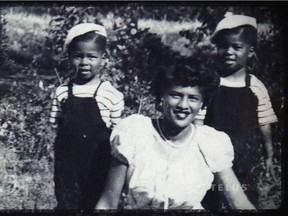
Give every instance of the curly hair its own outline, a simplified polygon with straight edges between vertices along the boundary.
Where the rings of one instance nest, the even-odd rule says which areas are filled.
[[[98,47],[99,51],[104,52],[105,52],[106,46],[106,37],[103,36],[98,34],[93,31],[91,31],[79,36],[74,38],[68,46],[67,49],[69,54],[74,48],[76,43],[81,42],[94,41],[94,42]]]
[[[159,103],[163,94],[165,90],[175,85],[184,87],[191,86],[191,87],[198,86],[203,97],[203,107],[207,106],[215,92],[215,91],[219,85],[220,78],[217,74],[204,69],[197,60],[190,58],[179,58],[170,64],[161,66],[156,69],[156,74],[152,82],[152,86],[151,87],[154,93],[156,98],[156,102]]]

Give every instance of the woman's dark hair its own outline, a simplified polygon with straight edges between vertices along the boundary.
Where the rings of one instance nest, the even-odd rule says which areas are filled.
[[[219,84],[219,76],[216,74],[204,69],[197,60],[189,58],[181,58],[176,60],[169,65],[164,65],[157,68],[155,76],[152,82],[152,90],[154,91],[156,98],[156,102],[159,103],[163,95],[164,91],[171,87],[175,85],[184,87],[191,86],[191,87],[198,86],[204,98],[203,103],[203,107],[207,105],[211,99],[213,95]]]
[[[228,33],[236,34],[240,33],[242,39],[251,45],[256,47],[257,43],[257,29],[249,25],[245,25],[237,27],[230,29],[226,29],[220,30],[212,39],[211,37],[211,42],[216,44],[221,43],[222,36]]]
[[[105,52],[106,46],[106,37],[103,36],[98,34],[93,31],[91,31],[79,36],[74,38],[68,46],[68,53],[70,53],[72,49],[73,50],[76,43],[81,42],[94,41],[94,42],[98,47],[100,52]]]

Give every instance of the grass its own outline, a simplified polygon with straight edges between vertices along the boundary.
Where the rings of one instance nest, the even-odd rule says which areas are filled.
[[[1,175],[0,180],[1,183],[0,188],[0,194],[1,198],[0,209],[3,210],[31,210],[35,209],[39,210],[44,209],[53,209],[56,204],[56,201],[54,195],[53,168],[53,166],[45,157],[38,161],[26,160],[19,160],[13,149],[4,148],[0,140],[1,147],[0,156],[1,165],[0,168]]]

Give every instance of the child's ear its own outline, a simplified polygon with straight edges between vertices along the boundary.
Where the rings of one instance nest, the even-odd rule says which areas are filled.
[[[253,57],[255,53],[255,49],[254,46],[251,46],[249,50],[248,56],[249,58]]]

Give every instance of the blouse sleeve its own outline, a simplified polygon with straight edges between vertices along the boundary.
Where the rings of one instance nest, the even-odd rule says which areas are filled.
[[[204,129],[202,134],[202,138],[199,142],[199,148],[207,164],[210,168],[213,173],[222,171],[223,170],[232,167],[234,158],[234,151],[233,146],[229,137],[226,133],[218,131],[213,128],[206,126],[202,126],[202,129]]]
[[[113,130],[110,138],[111,150],[111,155],[115,158],[128,165],[132,163],[135,154],[137,141],[137,137],[139,138],[137,135],[139,131],[139,129],[141,125],[141,117],[138,115],[132,115],[123,119],[117,124]]]

